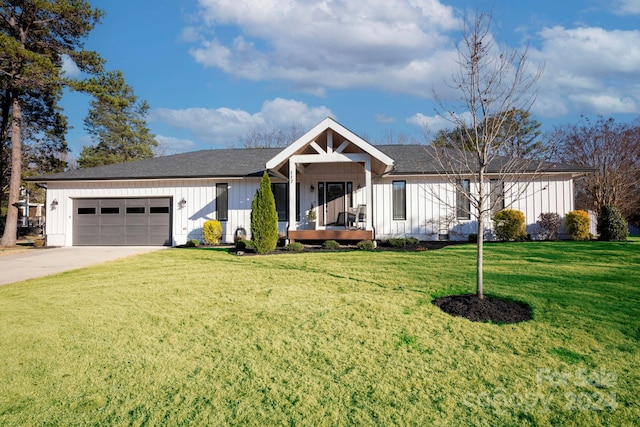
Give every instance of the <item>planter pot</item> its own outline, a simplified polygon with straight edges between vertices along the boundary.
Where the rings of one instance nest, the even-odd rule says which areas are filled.
[[[315,230],[316,228],[316,223],[314,222],[309,222],[307,225],[307,229],[310,230]]]

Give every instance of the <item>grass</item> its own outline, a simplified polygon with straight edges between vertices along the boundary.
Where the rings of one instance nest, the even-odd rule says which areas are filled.
[[[584,242],[537,242],[486,244],[486,289],[490,294],[525,301],[533,307],[534,320],[525,323],[504,325],[471,322],[446,315],[430,303],[435,296],[474,291],[474,247],[468,244],[427,252],[350,252],[286,254],[275,256],[237,257],[216,249],[168,249],[45,278],[0,287],[0,425],[329,425],[633,425],[640,416],[640,284],[640,238],[626,243]]]

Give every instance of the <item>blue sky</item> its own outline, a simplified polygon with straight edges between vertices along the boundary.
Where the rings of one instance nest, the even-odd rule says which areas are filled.
[[[460,23],[464,16],[487,10],[492,14],[492,36],[500,47],[520,49],[528,45],[530,65],[544,67],[532,113],[546,130],[558,125],[577,122],[581,114],[592,118],[599,114],[628,122],[640,116],[640,0],[475,0],[90,0],[91,4],[107,13],[86,41],[86,48],[98,51],[107,60],[107,68],[121,70],[139,98],[150,103],[149,125],[162,147],[159,153],[166,154],[210,148],[239,147],[244,136],[257,127],[282,128],[296,125],[308,130],[329,115],[373,143],[385,143],[390,136],[403,135],[423,142],[425,124],[433,132],[444,126],[431,95],[448,96],[447,81],[457,67],[453,59],[460,36]],[[78,94],[65,94],[62,104],[73,128],[67,136],[73,157],[78,155],[82,146],[91,142],[82,125],[88,106],[88,97]]]

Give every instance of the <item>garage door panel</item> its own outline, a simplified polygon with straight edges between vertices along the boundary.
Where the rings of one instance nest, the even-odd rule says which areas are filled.
[[[133,198],[129,199],[74,199],[74,214],[73,245],[171,245],[171,198]]]

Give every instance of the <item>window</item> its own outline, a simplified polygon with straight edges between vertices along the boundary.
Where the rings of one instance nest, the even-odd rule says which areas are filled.
[[[167,206],[154,206],[150,207],[150,213],[153,214],[168,214],[169,212],[169,207]]]
[[[78,208],[78,215],[91,215],[96,214],[96,208],[94,207],[89,207],[87,208]]]
[[[406,181],[393,181],[392,186],[392,198],[393,216],[393,220],[406,220]]]
[[[272,183],[272,191],[274,196],[277,214],[278,214],[278,221],[288,221],[288,183]]]
[[[469,220],[470,218],[470,200],[468,196],[470,189],[470,179],[465,179],[460,181],[459,182],[459,186],[456,186],[456,219]]]
[[[348,197],[348,206],[349,208],[353,208],[354,207],[353,202],[353,184],[352,182],[348,182],[346,183],[347,187],[347,190],[346,190]]]
[[[119,214],[119,207],[104,207],[102,208],[101,209],[101,214]]]
[[[301,213],[300,194],[300,190],[301,186],[299,181],[296,184],[296,217],[297,221],[301,221]]]
[[[126,214],[144,214],[145,212],[145,207],[126,207]]]
[[[503,183],[497,179],[490,179],[490,199],[491,213],[492,215],[503,209],[504,209],[504,187]]]
[[[228,220],[228,183],[221,183],[216,185],[216,216],[219,221],[224,221]]]

